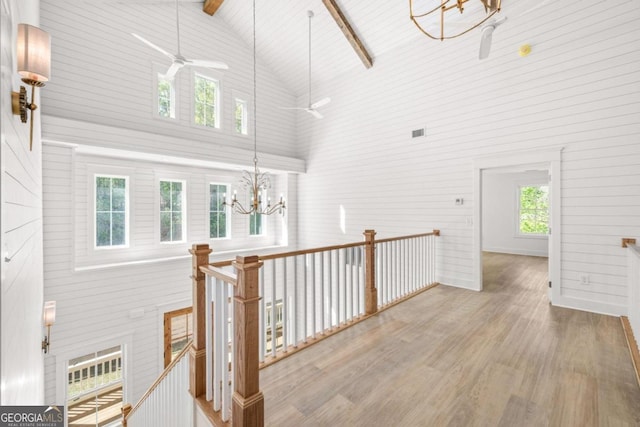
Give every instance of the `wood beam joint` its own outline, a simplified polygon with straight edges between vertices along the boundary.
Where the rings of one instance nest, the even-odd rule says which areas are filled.
[[[629,245],[635,245],[636,243],[636,239],[634,238],[622,238],[622,242],[621,246],[624,248],[625,248]]]
[[[208,14],[212,16],[213,16],[222,4],[224,0],[205,0],[203,6],[203,11]]]
[[[373,60],[344,15],[335,0],[323,0],[324,5],[332,16],[352,47],[367,69],[371,68],[373,65]]]

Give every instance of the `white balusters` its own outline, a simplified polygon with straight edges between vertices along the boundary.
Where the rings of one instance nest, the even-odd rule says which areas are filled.
[[[127,427],[160,427],[193,426],[194,401],[189,392],[189,363],[188,352],[185,351],[168,372],[155,385],[150,394],[135,407],[127,417]]]

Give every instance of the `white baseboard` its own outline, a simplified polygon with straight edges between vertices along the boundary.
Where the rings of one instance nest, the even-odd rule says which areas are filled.
[[[483,248],[483,252],[491,252],[508,254],[523,255],[531,256],[548,257],[548,251],[544,250],[535,250],[512,248],[487,247]]]
[[[606,303],[564,296],[554,297],[552,304],[554,306],[567,308],[618,317],[627,315],[627,307],[621,305]]]
[[[441,277],[436,281],[443,285],[460,288],[470,290],[476,291],[478,290],[474,285],[473,281],[471,280],[457,278],[447,277]]]

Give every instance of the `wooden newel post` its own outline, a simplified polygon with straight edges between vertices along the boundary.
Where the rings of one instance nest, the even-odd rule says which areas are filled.
[[[262,263],[257,256],[242,257],[238,256],[234,264],[237,271],[237,285],[234,292],[234,390],[232,401],[232,426],[257,427],[264,426],[264,398],[259,386],[259,273]]]
[[[200,271],[200,266],[205,266],[209,264],[209,255],[212,251],[207,244],[194,244],[189,251],[192,255],[192,310],[193,326],[192,345],[189,351],[189,390],[192,396],[196,398],[206,393],[206,349],[205,308],[206,301],[205,294],[206,278],[205,274]]]
[[[129,413],[130,413],[132,409],[132,405],[128,403],[126,405],[125,403],[121,409],[122,415],[122,425],[123,427],[127,427],[127,417]]]
[[[375,278],[375,238],[376,232],[373,230],[364,230],[365,242],[365,312],[368,316],[377,312],[377,292]]]

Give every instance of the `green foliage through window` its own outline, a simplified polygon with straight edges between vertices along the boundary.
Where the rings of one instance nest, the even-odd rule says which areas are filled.
[[[227,214],[225,206],[222,204],[224,196],[227,191],[227,185],[210,184],[210,202],[209,217],[210,225],[210,238],[223,238],[227,237]]]
[[[218,127],[218,94],[219,86],[217,81],[198,75],[195,76],[194,100],[195,114],[194,119],[196,124],[211,127]]]
[[[122,178],[102,176],[96,176],[95,181],[95,191],[96,201],[95,216],[96,247],[115,246],[121,246],[126,244],[126,209],[127,197],[126,178]]]
[[[249,214],[250,228],[250,235],[263,235],[263,214]],[[266,192],[258,192],[258,199],[262,201],[262,197],[267,198]],[[250,199],[248,200],[253,200],[253,191],[249,191],[249,195]]]
[[[160,181],[160,238],[161,242],[183,241],[183,183],[180,181]]]
[[[158,113],[160,117],[173,118],[175,117],[174,111],[173,100],[173,87],[172,82],[164,78],[162,74],[158,73]]]
[[[236,99],[235,118],[235,128],[236,132],[244,135],[248,135],[247,126],[247,102],[240,99]]]
[[[549,190],[547,185],[542,186],[526,186],[520,187],[519,198],[519,230],[521,234],[548,234],[549,226]]]

